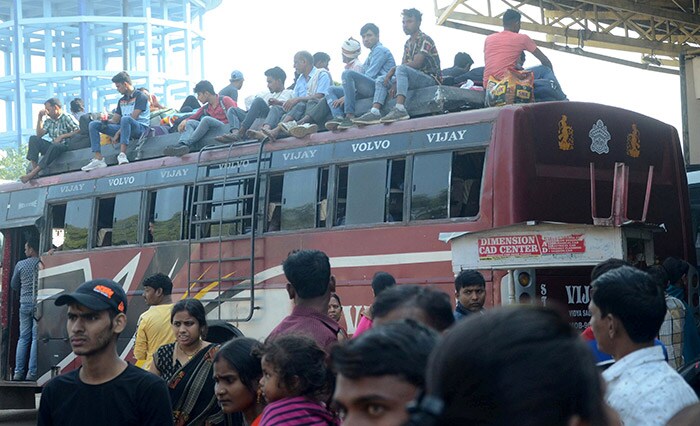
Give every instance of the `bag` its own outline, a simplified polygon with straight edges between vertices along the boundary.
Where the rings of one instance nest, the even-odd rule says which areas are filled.
[[[491,76],[489,78],[486,90],[485,103],[487,107],[524,103],[530,103],[534,101],[533,91],[534,81],[534,76],[532,72],[512,69],[508,69],[500,81]]]

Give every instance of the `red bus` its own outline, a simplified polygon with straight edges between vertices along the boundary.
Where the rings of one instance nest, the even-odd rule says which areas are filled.
[[[181,158],[165,156],[83,173],[79,171],[40,178],[30,185],[15,183],[0,186],[0,204],[9,206],[0,216],[0,228],[4,235],[2,295],[2,331],[0,375],[7,380],[12,372],[17,334],[17,301],[8,286],[13,266],[21,257],[25,231],[40,232],[43,255],[37,297],[39,385],[61,370],[76,367],[65,331],[65,311],[52,304],[57,295],[91,278],[106,277],[121,283],[130,295],[128,328],[120,337],[119,352],[130,358],[137,318],[147,308],[140,294],[140,284],[146,276],[161,271],[173,277],[176,299],[187,296],[201,298],[211,318],[230,322],[249,336],[263,338],[291,309],[280,264],[291,250],[313,248],[328,253],[344,306],[344,321],[349,333],[353,333],[361,307],[371,304],[370,280],[375,271],[387,271],[401,282],[435,286],[453,295],[453,276],[450,247],[438,239],[439,233],[482,231],[528,221],[591,224],[590,163],[595,163],[597,211],[610,211],[614,163],[623,161],[629,168],[629,212],[643,210],[649,165],[655,166],[646,222],[665,224],[666,232],[654,237],[657,256],[680,256],[695,265],[684,167],[677,133],[671,126],[630,111],[592,103],[556,102],[466,111],[311,136],[300,140],[289,138],[272,143],[209,147]],[[565,285],[586,285],[590,267],[572,267],[537,275],[537,284],[546,283],[552,298],[567,302]],[[486,270],[488,306],[501,304],[501,278]]]

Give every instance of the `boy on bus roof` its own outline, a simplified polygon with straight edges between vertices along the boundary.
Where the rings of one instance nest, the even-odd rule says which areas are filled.
[[[27,174],[20,177],[20,180],[25,183],[37,176],[40,171],[44,169],[64,152],[68,150],[67,143],[69,139],[79,133],[80,129],[77,121],[72,115],[64,114],[60,100],[56,98],[50,98],[44,104],[44,108],[39,112],[36,127],[36,135],[30,136],[28,144],[27,159],[32,163],[32,170]],[[44,139],[45,136],[51,139],[50,142]],[[41,153],[41,159],[38,158]]]
[[[192,115],[183,120],[178,126],[178,130],[181,134],[177,145],[169,146],[164,149],[164,155],[173,156],[182,156],[190,152],[192,148],[210,132],[224,133],[229,131],[231,127],[230,123],[237,122],[236,111],[237,103],[229,97],[216,94],[212,84],[208,81],[202,80],[195,85],[194,91],[199,101],[204,104]]]
[[[118,92],[123,95],[118,102],[117,109],[108,123],[107,120],[90,122],[88,129],[91,146],[94,158],[80,170],[87,171],[108,167],[101,153],[100,132],[111,136],[114,143],[119,139],[120,145],[120,152],[117,157],[119,166],[129,162],[126,155],[126,150],[132,136],[136,138],[140,137],[143,133],[148,131],[150,122],[150,109],[148,96],[134,87],[130,76],[125,70],[115,75],[112,80]]]
[[[417,9],[403,9],[403,32],[410,37],[405,43],[402,64],[389,70],[384,78],[377,78],[375,85],[374,102],[370,111],[352,121],[357,124],[389,123],[410,118],[405,106],[406,96],[409,90],[438,85],[442,83],[439,55],[434,42],[431,38],[420,30],[423,15]],[[380,116],[380,110],[386,101],[387,95],[396,96],[396,106],[384,116]]]

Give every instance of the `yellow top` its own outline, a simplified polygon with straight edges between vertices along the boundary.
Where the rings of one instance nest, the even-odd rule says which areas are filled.
[[[137,331],[134,346],[134,357],[139,360],[136,364],[147,371],[152,361],[153,353],[161,346],[175,341],[175,337],[173,331],[171,323],[171,312],[173,304],[153,305],[140,316],[137,327]]]

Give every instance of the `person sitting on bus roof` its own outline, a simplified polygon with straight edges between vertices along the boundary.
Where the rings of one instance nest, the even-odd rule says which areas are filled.
[[[454,282],[455,286],[456,308],[454,312],[454,316],[456,320],[460,320],[477,313],[483,314],[486,295],[485,284],[485,280],[482,274],[475,270],[462,270],[456,277]]]
[[[432,86],[442,82],[439,55],[434,42],[431,38],[420,30],[423,15],[417,9],[403,9],[403,32],[410,37],[405,43],[402,64],[391,69],[384,78],[377,78],[375,85],[374,102],[371,110],[360,117],[353,119],[354,123],[363,125],[380,123],[389,123],[410,118],[405,106],[406,97],[408,90]],[[380,117],[380,110],[388,95],[396,96],[396,106],[384,116]]]
[[[181,134],[177,145],[165,147],[164,155],[173,156],[182,156],[189,153],[191,149],[211,131],[221,133],[228,132],[230,128],[230,122],[237,120],[234,108],[238,106],[234,100],[226,96],[217,95],[210,81],[202,80],[195,85],[194,91],[199,101],[205,104],[193,114],[179,123],[178,130]]]
[[[300,51],[294,55],[294,68],[299,74],[294,87],[293,97],[281,105],[274,105],[271,109],[281,110],[286,112],[278,126],[274,127],[278,123],[266,122],[260,131],[250,131],[249,136],[259,139],[268,138],[274,141],[283,131],[286,135],[288,129],[296,126],[296,120],[300,120],[304,116],[305,112],[319,102],[322,102],[324,97],[327,93],[332,81],[329,72],[324,69],[319,69],[314,66],[313,56],[308,51]]]
[[[654,340],[663,321],[666,310],[664,295],[649,274],[629,266],[623,266],[604,273],[591,284],[591,300],[589,307],[591,314],[591,326],[600,350],[613,356],[616,362],[601,374],[607,383],[606,400],[619,414],[624,424],[635,425],[663,425],[676,413],[686,406],[699,402],[694,391],[679,374],[665,362],[661,348],[654,345]]]
[[[264,75],[266,76],[268,90],[258,93],[252,100],[246,99],[248,111],[244,111],[240,108],[236,108],[236,119],[231,122],[231,132],[223,135],[218,136],[214,139],[219,142],[231,142],[243,140],[246,136],[247,131],[251,128],[256,119],[261,118],[265,118],[265,123],[278,123],[281,118],[282,113],[282,109],[271,109],[270,107],[274,105],[281,105],[286,101],[292,97],[293,93],[291,89],[285,89],[286,74],[282,68],[276,66],[265,71]],[[272,115],[269,112],[274,111]]]
[[[331,85],[325,97],[325,102],[319,102],[312,109],[307,109],[306,113],[302,119],[297,121],[297,126],[290,128],[289,132],[293,137],[302,138],[317,131],[319,126],[323,126],[327,123],[334,123],[333,120],[328,121],[331,117],[335,116],[341,119],[343,99],[344,93],[342,86]],[[344,41],[341,48],[342,59],[345,64],[345,71],[352,70],[362,73],[364,67],[358,60],[361,50],[360,42],[351,38]]]
[[[337,373],[335,391],[333,399],[345,424],[382,425],[403,425],[408,419],[407,404],[411,402],[424,387],[427,363],[431,352],[438,342],[439,336],[435,331],[413,320],[407,319],[372,329],[361,336],[333,349],[331,353],[331,363]]]
[[[82,99],[80,98],[74,98],[70,103],[70,112],[73,117],[79,122],[81,116],[85,114],[84,104]]]
[[[534,96],[536,101],[555,100],[565,100],[566,98],[553,72],[552,63],[529,36],[519,33],[521,24],[521,15],[517,10],[509,9],[502,15],[504,31],[488,35],[485,41],[484,50],[485,67],[483,78],[483,84],[485,88],[490,77],[500,80],[509,68],[515,68],[521,53],[525,50],[532,53],[543,65],[527,69],[533,72],[535,80],[541,80],[534,87]]]
[[[118,92],[124,96],[119,100],[117,108],[110,121],[94,121],[89,124],[89,134],[91,146],[94,157],[89,163],[81,168],[84,172],[107,166],[101,153],[100,132],[112,136],[112,142],[120,141],[120,152],[117,157],[119,165],[128,163],[126,152],[131,137],[139,137],[149,129],[150,117],[149,101],[148,96],[134,88],[130,76],[125,70],[113,76],[112,80]]]
[[[64,114],[62,110],[62,103],[56,98],[50,98],[44,104],[45,108],[39,111],[36,128],[36,135],[30,136],[28,144],[27,159],[32,163],[32,170],[28,173],[20,177],[20,180],[25,183],[37,176],[40,171],[44,169],[64,152],[68,150],[67,143],[70,138],[76,135],[80,132],[79,125],[72,115]],[[47,137],[51,139],[50,143],[42,137]],[[38,158],[41,153],[41,159]]]
[[[244,77],[242,72],[238,70],[235,70],[231,73],[229,81],[231,83],[225,87],[219,92],[219,96],[227,96],[234,100],[234,101],[238,102],[238,91],[242,88],[244,81]]]
[[[314,67],[320,70],[324,70],[328,71],[329,69],[330,55],[324,52],[317,52],[313,54],[313,59]]]
[[[344,130],[350,128],[355,124],[351,121],[355,116],[356,98],[369,98],[373,96],[375,91],[375,81],[384,77],[395,65],[395,61],[391,52],[379,42],[379,29],[374,23],[367,23],[361,29],[363,45],[370,50],[370,54],[365,61],[362,72],[351,69],[344,70],[342,76],[343,100],[333,101],[333,118],[324,125],[329,130]]]

